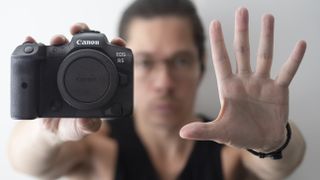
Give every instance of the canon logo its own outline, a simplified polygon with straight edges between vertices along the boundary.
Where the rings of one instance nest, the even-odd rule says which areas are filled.
[[[76,42],[77,45],[98,45],[101,43],[97,40],[86,40],[78,39]]]

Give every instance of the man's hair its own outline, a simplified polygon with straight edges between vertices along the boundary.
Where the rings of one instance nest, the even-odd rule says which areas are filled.
[[[205,54],[205,44],[204,46],[205,37],[203,27],[200,19],[197,13],[197,11],[193,3],[189,0],[135,0],[132,4],[127,7],[122,16],[119,26],[119,36],[127,41],[128,38],[127,29],[132,19],[139,17],[144,18],[151,18],[159,16],[164,16],[171,15],[183,17],[188,19],[193,30],[193,38],[198,49],[200,62],[201,73],[203,73],[205,68],[204,58]]]

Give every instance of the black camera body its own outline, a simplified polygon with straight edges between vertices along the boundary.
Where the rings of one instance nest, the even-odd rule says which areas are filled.
[[[109,43],[105,35],[96,31],[84,31],[73,36],[71,42],[67,44],[59,46],[46,46],[42,44],[32,43],[26,43],[17,47],[12,54],[11,61],[11,117],[15,119],[33,119],[37,117],[91,117],[119,118],[132,115],[133,103],[133,56],[130,49],[114,45]]]

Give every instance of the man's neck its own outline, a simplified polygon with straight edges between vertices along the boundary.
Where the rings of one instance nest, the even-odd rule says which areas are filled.
[[[184,118],[187,120],[181,121],[177,121],[182,123],[174,125],[167,126],[163,125],[156,125],[149,123],[145,123],[148,121],[136,115],[135,120],[135,127],[138,135],[142,141],[145,146],[150,150],[164,155],[163,153],[170,156],[177,153],[181,153],[188,147],[192,146],[194,142],[182,139],[179,135],[180,130],[184,125],[193,121],[199,120],[195,117],[190,116],[189,118]]]
[[[191,141],[183,139],[179,136],[179,132],[182,126],[188,123],[193,121],[197,121],[197,118],[183,118],[187,121],[175,121],[178,122],[182,122],[176,125],[172,125],[165,126],[155,125],[149,122],[148,124],[148,119],[142,119],[136,116],[135,117],[135,128],[137,133],[145,147],[157,172],[161,177],[161,179],[176,179],[186,165],[194,145],[194,141]]]

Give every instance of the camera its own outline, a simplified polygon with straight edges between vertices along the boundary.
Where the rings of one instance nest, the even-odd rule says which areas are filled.
[[[33,119],[37,117],[78,117],[93,118],[97,117],[110,118],[119,118],[132,115],[133,105],[133,56],[130,49],[114,45],[110,43],[105,35],[97,31],[83,31],[73,36],[71,41],[67,44],[58,46],[46,46],[40,43],[25,43],[17,47],[12,54],[11,59],[11,117],[15,119]]]

